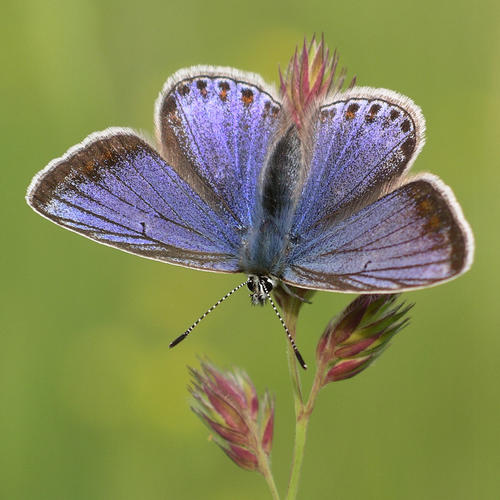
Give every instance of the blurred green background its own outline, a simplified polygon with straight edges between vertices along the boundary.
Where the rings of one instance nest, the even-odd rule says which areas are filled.
[[[209,317],[189,340],[171,352],[167,343],[242,277],[198,272],[142,259],[102,246],[62,229],[34,214],[24,202],[24,192],[33,174],[91,132],[113,125],[152,131],[153,103],[166,78],[179,68],[195,64],[229,65],[263,74],[265,80],[277,81],[277,63],[284,65],[303,36],[324,32],[327,44],[340,50],[341,59],[360,84],[394,89],[412,97],[423,109],[428,125],[427,144],[413,170],[434,172],[453,188],[474,231],[477,245],[475,264],[467,275],[443,286],[407,294],[407,299],[416,302],[411,324],[373,367],[354,379],[331,386],[321,394],[311,426],[301,485],[302,499],[499,499],[500,401],[500,335],[498,305],[500,82],[500,7],[496,1],[342,2],[315,1],[189,2],[109,0],[79,1],[2,1],[1,27],[2,164],[1,190],[2,240],[0,370],[0,497],[7,499],[245,499],[268,498],[263,478],[236,468],[208,439],[208,431],[188,409],[186,365],[197,365],[197,354],[206,354],[221,367],[244,366],[261,392],[269,387],[278,398],[273,468],[282,491],[288,476],[293,427],[292,406],[285,360],[285,338],[271,309],[250,309],[246,292],[238,295]],[[341,294],[317,293],[312,306],[304,307],[299,328],[302,354],[312,363],[316,341],[330,317],[350,300]],[[308,385],[312,370],[303,377]]]

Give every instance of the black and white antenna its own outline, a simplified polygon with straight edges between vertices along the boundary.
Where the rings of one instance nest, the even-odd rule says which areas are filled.
[[[248,281],[245,281],[234,288],[230,291],[212,306],[201,316],[182,334],[170,343],[168,347],[172,348],[178,344],[187,337],[196,326],[210,313],[219,305],[234,293],[247,284]]]
[[[269,293],[272,289],[273,285],[269,280],[258,279],[259,290],[263,292],[271,304],[285,331],[291,346],[299,363],[303,369],[307,369],[307,366],[296,345],[293,337]],[[170,349],[174,347],[187,337],[198,324],[219,305],[242,287],[248,285],[251,290],[255,292],[254,284],[255,284],[250,276],[249,279],[235,287],[212,306],[201,316],[182,334],[172,341],[169,345]],[[263,298],[263,294],[259,296]],[[263,301],[260,302],[262,305]]]
[[[292,348],[299,363],[304,370],[307,369],[307,365],[301,355],[290,332],[281,315],[270,295],[266,289],[266,295],[281,323],[285,331]]]

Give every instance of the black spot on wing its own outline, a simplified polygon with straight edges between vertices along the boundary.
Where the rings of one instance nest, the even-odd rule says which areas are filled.
[[[190,87],[184,83],[183,83],[178,86],[178,91],[180,95],[184,97],[190,93]]]
[[[347,108],[345,115],[346,120],[350,120],[354,119],[355,116],[360,107],[359,104],[355,103],[351,103]]]
[[[375,104],[372,104],[368,112],[365,116],[365,120],[369,123],[373,123],[375,120],[376,116],[380,110],[381,109],[381,105],[377,103],[373,103]]]
[[[230,89],[230,86],[228,82],[226,81],[220,81],[218,87],[219,85],[220,93],[219,91],[219,96],[222,101],[226,101],[227,99],[227,95]]]
[[[410,130],[411,126],[410,121],[407,119],[406,119],[402,122],[401,126],[401,130],[405,133],[406,133]]]
[[[241,99],[244,105],[248,107],[249,106],[253,103],[254,97],[253,91],[250,89],[246,88],[241,91]]]
[[[196,85],[202,97],[206,98],[208,94],[206,87],[207,87],[207,81],[201,79],[196,81]]]
[[[163,112],[168,115],[173,113],[175,112],[177,108],[177,104],[174,97],[171,94],[165,101],[163,107]]]

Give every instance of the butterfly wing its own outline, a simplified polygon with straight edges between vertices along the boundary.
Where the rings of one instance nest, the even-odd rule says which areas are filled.
[[[156,103],[156,128],[164,157],[195,189],[210,205],[224,205],[238,223],[242,232],[246,232],[252,223],[255,211],[259,175],[278,127],[281,106],[273,96],[273,91],[256,75],[237,71],[231,68],[198,67],[178,72],[168,80]]]
[[[471,262],[473,245],[472,234],[450,189],[435,177],[426,174],[402,186],[402,176],[410,167],[423,145],[425,123],[419,108],[408,98],[384,89],[355,88],[338,96],[338,101],[320,108],[311,132],[312,144],[309,167],[291,230],[291,244],[281,278],[289,284],[311,288],[351,292],[387,292],[429,286],[455,277],[467,270]]]
[[[404,172],[408,170],[424,143],[425,122],[419,108],[408,98],[384,89],[355,88],[338,96],[338,100],[319,109],[316,122],[312,124],[312,148],[307,179],[304,185],[292,227],[294,235],[307,240],[325,227],[377,199],[392,188]]]
[[[60,158],[52,162],[34,178],[28,190],[27,201],[40,214],[60,225],[97,241],[141,256],[190,267],[222,272],[234,272],[238,270],[237,254],[238,242],[235,222],[224,209],[215,210],[204,202],[200,197],[157,152],[131,130],[123,129],[109,129],[103,132],[94,134]]]
[[[280,108],[271,95],[259,87],[262,82],[252,75],[216,68],[197,68],[180,71],[168,81],[157,102],[156,111],[157,130],[161,140],[163,156],[129,129],[113,129],[92,135],[37,175],[28,190],[27,201],[38,212],[58,224],[98,241],[138,255],[189,267],[220,272],[240,272],[239,255],[244,235],[250,224],[258,175],[263,163]],[[243,78],[249,79],[254,83],[244,83]]]
[[[472,263],[473,243],[472,234],[450,189],[434,176],[427,174],[418,177],[330,227],[317,237],[296,247],[290,256],[289,263],[282,277],[285,282],[300,287],[348,292],[391,292],[429,286],[454,278],[467,270]]]

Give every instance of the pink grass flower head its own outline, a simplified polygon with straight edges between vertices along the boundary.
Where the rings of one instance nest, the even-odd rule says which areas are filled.
[[[309,44],[304,40],[301,52],[296,48],[295,53],[289,63],[284,75],[280,69],[280,88],[285,104],[289,109],[292,117],[297,126],[301,128],[308,118],[310,111],[315,109],[314,103],[322,100],[330,93],[334,93],[340,90],[344,84],[346,73],[345,67],[341,69],[337,77],[335,76],[339,58],[336,50],[331,56],[329,50],[326,46],[323,35],[318,43],[314,35]],[[348,87],[354,86],[355,80],[354,78]]]
[[[207,362],[202,362],[200,371],[191,368],[192,384],[190,391],[194,399],[192,409],[215,434],[215,441],[228,456],[238,465],[247,470],[256,470],[263,473],[264,461],[268,460],[271,450],[273,436],[274,418],[274,401],[270,394],[266,391],[263,397],[259,400],[254,386],[246,373],[240,370],[224,373]]]
[[[375,294],[373,295],[362,295],[350,303],[348,307],[336,318],[329,323],[319,341],[316,352],[318,367],[322,372],[322,387],[330,382],[342,380],[353,377],[369,366],[381,353],[387,346],[390,339],[404,327],[408,324],[409,318],[403,318],[413,305],[406,306],[402,303],[395,305],[398,294]]]

